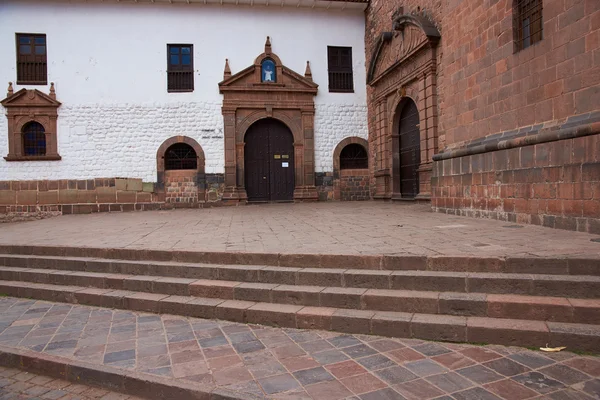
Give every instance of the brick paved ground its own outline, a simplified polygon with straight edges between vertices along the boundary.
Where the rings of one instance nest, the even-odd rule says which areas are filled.
[[[63,216],[51,219],[0,225],[0,244],[52,245],[209,251],[231,251],[277,253],[386,254],[506,256],[510,255],[549,256],[574,254],[589,255],[600,255],[600,244],[589,240],[598,237],[590,234],[545,228],[536,226],[520,226],[512,223],[432,213],[429,206],[373,202],[278,204],[207,209]]]
[[[493,399],[578,399],[600,399],[600,359],[592,356],[578,356],[570,352],[544,353],[518,348],[440,343],[356,335],[344,335],[331,332],[273,328],[165,315],[158,315],[19,299],[5,297],[0,299],[0,345],[29,350],[95,364],[148,373],[195,383],[207,390],[219,387],[271,398],[284,399],[351,399],[355,400],[396,399],[482,400]],[[63,390],[60,384],[44,384],[44,378],[37,377],[29,379],[27,373],[16,373],[4,388],[9,394],[38,387]]]
[[[24,400],[37,399],[60,400],[136,400],[141,398],[130,396],[80,384],[72,384],[64,380],[47,377],[16,369],[0,367],[0,400]]]

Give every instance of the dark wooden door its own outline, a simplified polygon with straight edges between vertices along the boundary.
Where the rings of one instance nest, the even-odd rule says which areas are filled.
[[[266,119],[253,124],[248,130],[245,137],[245,186],[249,201],[293,201],[294,183],[294,159],[293,136],[290,130],[282,123],[273,119]]]
[[[419,193],[419,178],[417,170],[420,164],[420,141],[419,116],[416,104],[411,100],[403,107],[400,118],[399,130],[400,154],[400,188],[402,197],[413,198]]]

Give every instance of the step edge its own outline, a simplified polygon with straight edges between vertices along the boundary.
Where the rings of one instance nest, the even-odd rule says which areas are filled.
[[[249,393],[241,393],[219,388],[208,391],[200,389],[195,384],[168,379],[142,372],[130,371],[109,366],[101,366],[77,360],[73,360],[53,355],[0,345],[0,366],[18,369],[58,379],[63,379],[75,384],[83,384],[133,396],[142,396],[149,399],[162,399],[164,394],[168,398],[185,398],[203,400],[256,400],[261,399]],[[105,379],[96,379],[92,377],[101,377]],[[154,390],[158,387],[164,390]],[[118,382],[118,386],[113,385]]]

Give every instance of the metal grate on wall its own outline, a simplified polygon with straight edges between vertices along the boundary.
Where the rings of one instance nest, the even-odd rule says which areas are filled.
[[[42,125],[36,122],[29,122],[23,129],[23,154],[26,156],[42,156],[46,154],[46,138],[45,131]]]
[[[197,169],[197,155],[194,149],[186,143],[178,143],[169,147],[166,152],[164,157],[165,163],[165,170],[193,170]]]
[[[543,36],[543,0],[516,0],[515,15],[515,34],[516,50],[522,50],[542,40]]]

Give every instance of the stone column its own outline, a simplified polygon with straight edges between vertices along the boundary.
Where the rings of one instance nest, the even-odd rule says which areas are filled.
[[[238,201],[239,199],[237,188],[237,171],[236,148],[236,135],[235,110],[229,110],[223,109],[224,127],[224,136],[225,144],[224,148],[225,162],[225,187],[223,195],[223,201]]]

